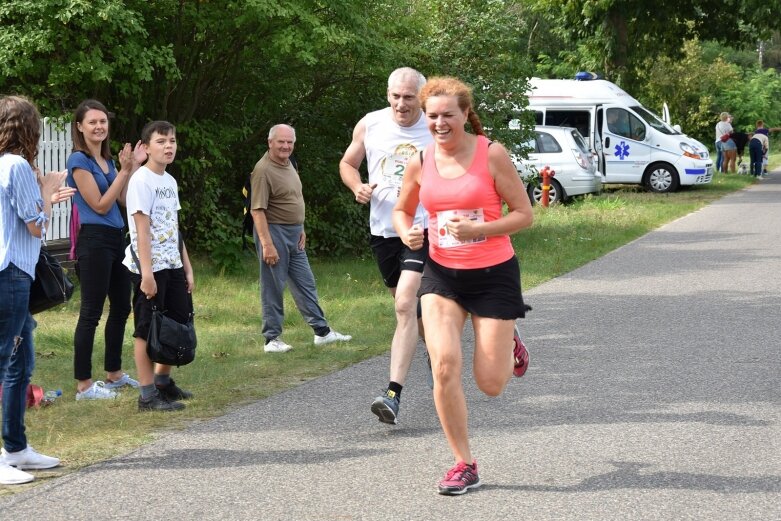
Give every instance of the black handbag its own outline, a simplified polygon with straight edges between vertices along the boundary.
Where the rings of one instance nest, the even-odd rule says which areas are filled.
[[[152,298],[152,316],[147,339],[147,354],[151,361],[162,364],[180,366],[189,364],[194,360],[197,341],[193,318],[192,305],[191,300],[191,310],[186,323],[181,323],[169,317],[157,308],[156,302]]]
[[[41,248],[38,261],[35,270],[35,279],[31,286],[28,310],[32,315],[65,303],[71,298],[74,291],[74,286],[57,260],[46,250]]]

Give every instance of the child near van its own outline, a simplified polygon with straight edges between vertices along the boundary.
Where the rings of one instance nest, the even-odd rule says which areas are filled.
[[[142,129],[141,142],[148,156],[146,164],[138,169],[128,183],[126,201],[131,243],[126,252],[124,263],[130,271],[133,285],[134,333],[134,354],[141,394],[138,400],[139,411],[176,411],[186,406],[179,401],[193,397],[191,393],[178,387],[170,376],[171,366],[152,363],[147,354],[147,338],[154,304],[171,318],[184,324],[192,311],[191,294],[194,288],[193,271],[186,248],[179,238],[178,213],[180,207],[176,180],[165,169],[174,161],[177,147],[175,127],[167,121],[152,121]]]

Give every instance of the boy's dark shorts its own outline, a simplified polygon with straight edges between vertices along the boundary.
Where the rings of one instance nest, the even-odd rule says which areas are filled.
[[[512,320],[523,317],[531,308],[524,303],[521,290],[520,269],[517,258],[514,256],[507,261],[491,267],[476,269],[453,269],[444,267],[429,258],[424,270],[418,296],[433,293],[455,301],[469,313],[475,316],[505,320]]]
[[[371,235],[370,244],[372,249],[384,283],[389,289],[397,286],[402,270],[408,270],[422,273],[427,259],[429,246],[427,229],[424,233],[424,246],[418,250],[411,250],[397,237],[391,237],[387,238],[379,236]]]
[[[157,285],[157,294],[153,300],[157,303],[158,308],[165,312],[167,316],[181,323],[186,323],[192,311],[192,296],[187,291],[186,277],[183,268],[162,270],[154,273],[154,277]],[[130,276],[133,287],[134,337],[147,340],[152,313],[152,300],[146,298],[145,294],[140,290],[141,276],[132,272]]]

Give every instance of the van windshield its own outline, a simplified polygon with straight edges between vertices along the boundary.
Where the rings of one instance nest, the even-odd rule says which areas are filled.
[[[656,115],[641,106],[631,106],[630,108],[649,125],[658,131],[670,135],[677,135],[681,134],[668,125]]]

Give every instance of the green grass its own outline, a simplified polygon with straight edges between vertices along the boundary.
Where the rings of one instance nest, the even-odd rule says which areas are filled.
[[[119,400],[76,402],[72,374],[72,334],[78,315],[79,294],[61,308],[38,315],[36,369],[32,380],[46,389],[63,389],[63,395],[52,406],[28,411],[26,419],[30,443],[42,452],[60,456],[65,466],[55,476],[128,451],[154,438],[158,433],[222,414],[244,403],[267,396],[387,351],[395,324],[391,298],[381,282],[372,259],[367,255],[364,259],[313,260],[321,303],[333,328],[353,335],[354,341],[334,347],[314,348],[311,330],[302,320],[288,295],[285,300],[286,316],[284,339],[297,348],[285,355],[265,355],[262,348],[257,265],[254,257],[246,257],[242,275],[226,275],[215,270],[207,259],[195,257],[196,282],[195,301],[199,346],[196,362],[173,372],[177,382],[197,395],[182,414],[138,413],[136,407],[137,391],[125,391]],[[535,207],[535,226],[512,237],[522,263],[524,288],[531,288],[584,264],[660,226],[754,181],[747,176],[718,175],[711,185],[689,188],[670,195],[650,194],[630,186],[608,188],[601,195],[578,198],[571,204],[548,208]],[[132,318],[126,331],[125,370],[135,375],[131,346]],[[104,379],[102,347],[96,347],[93,363],[93,378]],[[19,487],[0,489],[0,495],[19,491]],[[102,346],[102,333],[99,329],[96,346]]]

